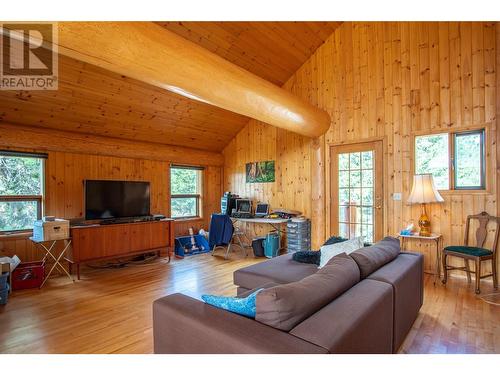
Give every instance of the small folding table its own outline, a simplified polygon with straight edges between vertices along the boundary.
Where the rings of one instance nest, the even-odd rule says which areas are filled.
[[[41,289],[45,283],[55,269],[61,270],[67,275],[70,280],[74,282],[74,280],[67,270],[61,263],[61,260],[64,259],[64,256],[71,245],[71,238],[67,238],[54,240],[43,241],[30,237],[29,239],[38,247],[44,251],[45,255],[42,260],[43,261],[47,260],[48,258],[52,258],[53,264],[40,286]],[[56,250],[56,244],[61,241],[62,241],[64,245],[63,250],[56,256],[55,252]]]

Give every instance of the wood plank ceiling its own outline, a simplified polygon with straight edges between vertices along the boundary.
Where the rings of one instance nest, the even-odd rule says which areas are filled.
[[[340,22],[157,22],[162,26],[175,33],[197,44],[227,60],[279,86],[283,85],[314,52],[333,32],[340,24]]]
[[[190,147],[220,152],[248,121],[247,117],[196,101],[64,56],[59,57],[59,89],[55,91],[0,91],[0,122],[41,127],[127,139]],[[159,22],[162,26],[209,50],[255,74],[280,86],[301,66],[338,26],[338,22]]]

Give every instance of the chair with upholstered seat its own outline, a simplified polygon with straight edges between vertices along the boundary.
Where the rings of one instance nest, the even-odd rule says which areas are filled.
[[[471,273],[475,273],[475,290],[476,294],[480,294],[480,279],[492,276],[494,289],[498,289],[496,250],[500,232],[500,218],[492,216],[485,212],[475,215],[471,215],[467,216],[463,246],[448,246],[444,248],[442,260],[444,273],[443,284],[446,284],[448,271],[453,270],[460,270],[465,271],[467,275],[468,283],[471,283]],[[471,220],[478,220],[478,227],[475,234],[476,242],[476,246],[469,246],[469,233]],[[494,221],[494,236],[492,244],[490,248],[484,248],[488,233],[488,224]],[[450,256],[464,259],[464,267],[455,267],[447,265],[447,258]],[[481,276],[481,269],[482,261],[491,260],[492,273]],[[475,261],[475,268],[474,272],[470,271],[469,260]]]

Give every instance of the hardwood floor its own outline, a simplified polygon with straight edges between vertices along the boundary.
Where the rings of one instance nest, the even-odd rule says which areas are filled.
[[[174,261],[169,265],[160,259],[151,264],[130,266],[125,268],[100,270],[83,268],[82,279],[74,284],[62,277],[50,280],[44,289],[13,292],[7,306],[0,308],[0,353],[153,353],[151,305],[154,300],[167,294],[179,292],[198,298],[203,293],[235,295],[235,288],[232,282],[232,273],[237,269],[259,261],[250,256],[246,259],[237,252],[227,261],[207,254]],[[419,316],[400,351],[404,353],[500,353],[500,307],[485,302],[475,295],[472,287],[467,286],[465,279],[452,278],[446,286],[433,285],[433,276],[426,275],[425,300]],[[483,283],[484,295],[492,292],[491,284]]]
[[[445,287],[439,281],[434,285],[434,275],[425,274],[424,304],[414,324],[405,341],[398,352],[403,353],[424,353],[443,354],[450,353],[469,354],[500,353],[500,310],[498,294],[500,291],[494,291],[491,282],[483,281],[481,285],[482,294],[478,296],[474,291],[474,283],[468,285],[465,278],[457,277],[449,278]],[[482,298],[497,304],[486,303]]]

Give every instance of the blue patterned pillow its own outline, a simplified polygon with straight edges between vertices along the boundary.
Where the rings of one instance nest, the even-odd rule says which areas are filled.
[[[201,297],[204,302],[213,306],[251,318],[255,318],[256,312],[256,294],[262,290],[262,288],[257,290],[248,296],[244,298],[232,297],[218,296],[212,295],[202,295]]]

